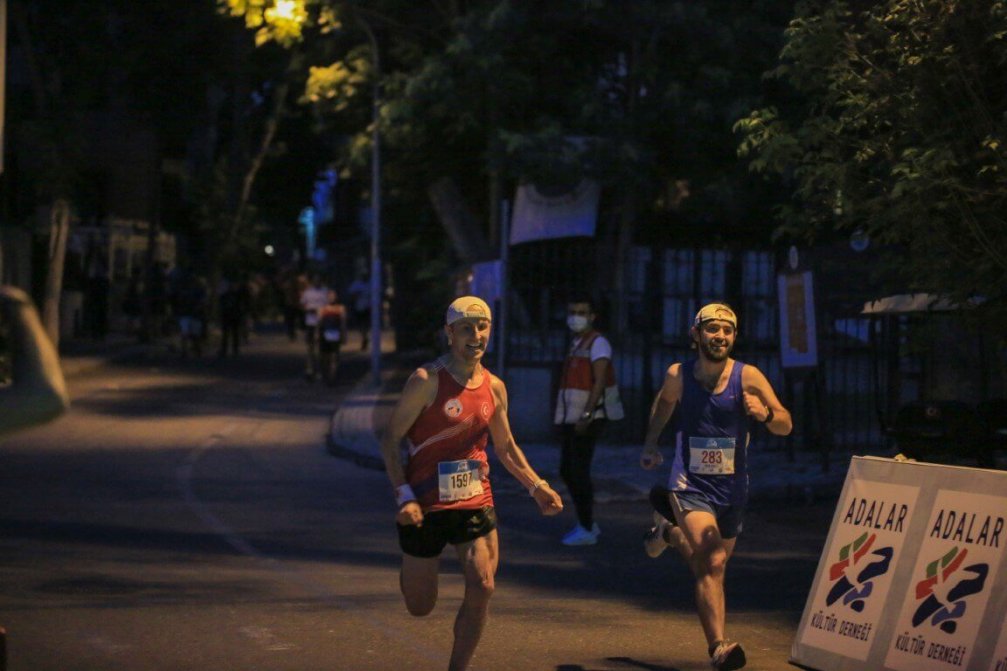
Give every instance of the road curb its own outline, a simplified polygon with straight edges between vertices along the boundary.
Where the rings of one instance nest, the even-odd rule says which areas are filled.
[[[353,388],[335,410],[330,418],[329,429],[326,436],[326,451],[335,457],[347,460],[361,467],[381,471],[385,470],[384,462],[380,455],[380,445],[374,425],[374,415],[377,407],[387,390],[388,382],[398,374],[398,369],[393,366],[391,370],[383,372],[380,386],[375,389],[369,372],[355,384]]]
[[[390,405],[396,396],[403,374],[409,367],[392,363],[383,373],[380,387],[375,390],[369,373],[356,383],[332,414],[326,440],[326,451],[333,456],[370,470],[385,471],[375,424],[382,405]],[[795,470],[794,465],[784,461],[782,454],[753,455],[749,501],[753,503],[793,503],[811,505],[818,501],[838,498],[845,479],[845,470],[837,460],[829,473],[821,473],[813,462],[817,455],[805,454],[805,463]],[[636,447],[617,445],[598,445],[592,472],[596,504],[646,501],[651,485],[667,476],[647,476],[636,465]],[[559,480],[558,449],[551,443],[530,443],[522,446],[530,461],[543,477]]]

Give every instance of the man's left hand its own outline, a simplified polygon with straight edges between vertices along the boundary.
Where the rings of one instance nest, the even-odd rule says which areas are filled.
[[[747,392],[743,392],[746,413],[761,423],[766,421],[769,415],[769,409],[759,396]]]
[[[548,516],[558,515],[563,509],[563,504],[560,496],[547,484],[544,484],[535,489],[533,496],[542,514]]]

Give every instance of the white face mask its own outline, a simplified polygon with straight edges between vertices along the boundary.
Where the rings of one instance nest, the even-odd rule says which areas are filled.
[[[573,332],[578,333],[584,331],[588,326],[588,317],[581,315],[569,315],[567,318],[567,325]]]

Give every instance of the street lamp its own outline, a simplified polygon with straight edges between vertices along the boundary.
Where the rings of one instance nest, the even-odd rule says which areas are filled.
[[[371,364],[373,383],[376,387],[380,385],[382,303],[382,267],[380,253],[381,209],[381,179],[379,119],[380,109],[380,81],[381,75],[380,58],[377,40],[370,26],[358,11],[357,18],[368,38],[371,46],[374,83],[372,107],[372,165],[371,188],[371,239],[370,258],[371,262],[370,281],[371,329]]]

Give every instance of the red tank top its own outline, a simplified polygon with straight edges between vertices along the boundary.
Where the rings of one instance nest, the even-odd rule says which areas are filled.
[[[493,505],[486,450],[489,434],[489,421],[495,411],[495,403],[491,386],[492,375],[485,368],[482,385],[474,389],[463,387],[439,362],[432,366],[438,377],[438,391],[434,402],[422,411],[407,434],[409,454],[406,470],[406,478],[424,511],[455,509],[475,509]]]

